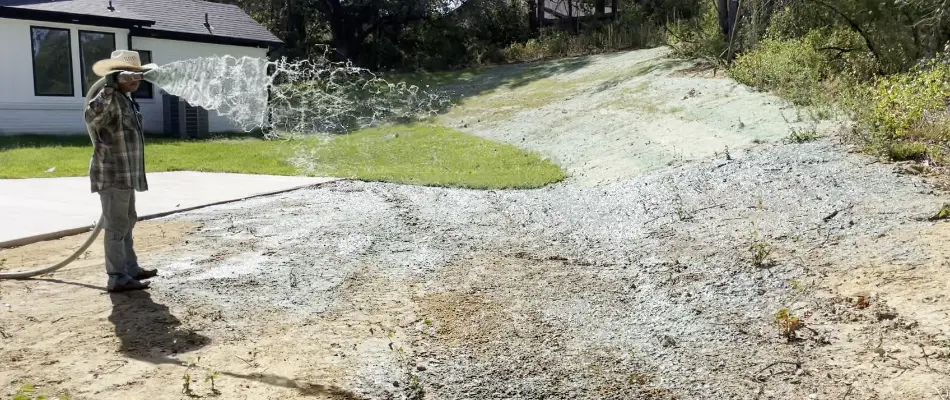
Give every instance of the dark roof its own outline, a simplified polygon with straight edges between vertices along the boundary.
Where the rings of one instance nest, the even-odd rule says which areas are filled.
[[[145,30],[152,30],[194,35],[222,37],[252,41],[276,45],[283,42],[252,18],[240,8],[234,5],[195,0],[113,0],[116,7],[127,8],[134,13],[148,16],[156,22]],[[205,26],[205,17],[207,13],[210,29]]]
[[[184,40],[243,45],[280,45],[281,41],[237,6],[197,0],[111,0],[113,10],[109,10],[110,0],[0,0],[0,16],[29,19],[54,20],[60,22],[86,22],[96,25],[134,28],[133,33],[139,35]],[[205,26],[206,15],[209,27]]]
[[[35,16],[44,20],[51,20],[43,17],[53,17],[58,15],[61,20],[56,22],[70,22],[74,19],[81,19],[85,17],[90,17],[100,22],[109,20],[113,23],[102,24],[108,26],[125,26],[135,24],[150,24],[152,20],[128,10],[118,9],[110,10],[108,0],[0,0],[0,16],[15,18],[22,16]]]

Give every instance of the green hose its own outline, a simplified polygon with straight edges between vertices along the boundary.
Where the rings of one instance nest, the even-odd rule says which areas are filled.
[[[74,253],[64,260],[54,265],[36,270],[7,273],[0,273],[0,279],[25,279],[53,272],[62,268],[75,260],[89,248],[95,240],[102,229],[104,222],[104,215],[101,215],[90,235],[80,248],[75,251]],[[88,103],[106,83],[106,78],[103,77],[93,84],[87,93],[84,105]],[[96,134],[92,127],[87,124],[87,130],[91,140],[94,145],[96,138]]]

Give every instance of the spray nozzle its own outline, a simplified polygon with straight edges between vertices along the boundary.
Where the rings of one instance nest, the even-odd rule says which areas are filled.
[[[160,67],[145,72],[143,75],[143,79],[151,83],[156,83],[161,77],[163,73]]]

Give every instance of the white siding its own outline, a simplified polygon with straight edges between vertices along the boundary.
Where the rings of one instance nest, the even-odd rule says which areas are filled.
[[[132,36],[132,50],[149,50],[152,54],[153,62],[160,65],[175,61],[201,57],[230,55],[236,57],[245,56],[263,58],[267,58],[267,49],[259,48],[201,43],[160,39]],[[160,90],[155,90],[154,99],[145,99],[139,100],[145,121],[145,127],[147,132],[161,132],[163,128],[163,107]],[[219,116],[213,111],[209,111],[209,130],[213,132],[225,132],[240,131],[241,129],[235,126],[225,117]]]
[[[78,31],[83,30],[116,33],[116,49],[128,49],[128,30],[123,29],[0,18],[0,94],[0,135],[22,133],[85,134],[85,125],[81,114],[83,99],[80,66]],[[70,29],[71,38],[74,97],[38,97],[34,96],[30,26],[38,26]],[[224,55],[266,58],[268,49],[249,47],[222,45],[139,37],[132,37],[132,50],[151,50],[152,61],[160,65],[170,62],[204,56]],[[161,91],[156,89],[153,94],[155,99],[140,99],[146,131],[152,133],[161,133],[163,129],[163,111]],[[213,132],[240,131],[227,118],[219,116],[213,111],[209,111],[209,129]]]
[[[82,92],[78,30],[84,30],[115,33],[117,49],[126,49],[128,41],[128,30],[102,27],[0,18],[0,80],[0,134],[23,133],[85,133],[85,127],[81,113],[84,94]],[[30,26],[70,29],[74,97],[55,97],[35,96],[33,84],[31,33]]]

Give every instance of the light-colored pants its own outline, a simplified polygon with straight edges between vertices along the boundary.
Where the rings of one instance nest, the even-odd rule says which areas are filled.
[[[112,289],[116,283],[126,283],[139,273],[140,269],[134,249],[132,232],[137,220],[137,214],[135,208],[135,194],[133,189],[124,189],[108,188],[99,192],[105,222],[103,230],[104,236],[103,240],[105,253],[106,269],[108,276],[108,288]]]

